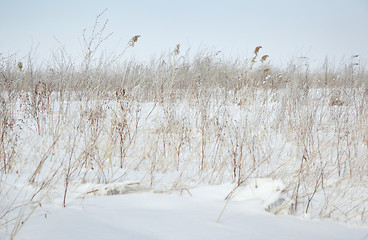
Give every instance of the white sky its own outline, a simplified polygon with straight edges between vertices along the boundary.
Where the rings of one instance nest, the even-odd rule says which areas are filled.
[[[269,54],[271,61],[275,63],[286,62],[293,58],[308,57],[312,63],[322,61],[327,56],[337,62],[343,58],[348,59],[354,54],[359,54],[363,60],[368,59],[368,0],[264,0],[258,1],[240,0],[230,1],[209,0],[201,1],[196,0],[176,1],[171,0],[101,1],[75,1],[19,0],[15,1],[0,0],[1,11],[0,18],[0,53],[7,54],[16,52],[19,59],[26,55],[32,47],[38,46],[37,55],[40,59],[47,59],[51,51],[59,48],[54,36],[65,46],[68,52],[74,56],[81,56],[81,37],[83,28],[91,29],[97,14],[108,8],[103,18],[109,20],[107,32],[114,32],[103,47],[110,51],[121,52],[131,37],[138,34],[143,36],[132,50],[128,52],[140,60],[147,60],[153,56],[174,48],[178,42],[184,51],[190,47],[193,54],[201,47],[222,51],[226,56],[251,57],[254,48],[259,45],[263,46],[261,54]]]

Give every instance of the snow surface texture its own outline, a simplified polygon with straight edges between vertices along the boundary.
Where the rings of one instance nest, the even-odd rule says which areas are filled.
[[[359,240],[368,238],[368,229],[353,228],[323,220],[307,220],[302,218],[287,216],[276,216],[264,210],[266,205],[279,197],[280,181],[275,181],[258,179],[258,187],[254,189],[254,182],[238,189],[234,195],[234,201],[229,202],[219,222],[216,222],[225,204],[224,199],[234,186],[233,184],[225,184],[217,186],[203,186],[187,191],[173,191],[169,193],[160,194],[149,191],[109,196],[99,196],[83,199],[75,199],[66,209],[62,207],[40,210],[35,213],[16,238],[20,240],[26,239],[30,240],[67,239],[71,240],[88,239],[222,239],[257,239],[308,240],[329,239],[340,240],[355,239]],[[111,189],[116,189],[117,185],[114,185]]]

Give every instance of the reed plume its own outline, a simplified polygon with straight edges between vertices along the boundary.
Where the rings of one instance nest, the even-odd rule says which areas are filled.
[[[23,65],[23,63],[22,62],[18,62],[17,67],[18,65],[19,70],[22,71]]]

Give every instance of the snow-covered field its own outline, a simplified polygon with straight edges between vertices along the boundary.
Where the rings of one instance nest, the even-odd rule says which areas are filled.
[[[0,239],[162,239],[368,239],[367,218],[368,196],[367,186],[368,110],[364,89],[337,90],[331,89],[311,89],[309,93],[295,97],[288,89],[268,90],[253,90],[249,91],[224,93],[221,89],[206,95],[174,101],[138,101],[133,94],[114,93],[104,98],[83,98],[72,92],[69,96],[43,92],[2,94],[2,120],[0,190]],[[339,92],[337,100],[334,92]]]
[[[173,191],[169,193],[161,193],[145,192],[108,196],[101,196],[71,200],[67,208],[60,207],[51,207],[36,211],[15,239],[68,239],[72,240],[87,239],[221,239],[303,239],[307,240],[314,239],[339,239],[343,240],[352,239],[368,239],[368,228],[357,228],[346,226],[326,220],[310,220],[302,217],[288,216],[276,216],[264,210],[265,203],[270,199],[264,195],[273,195],[275,190],[271,188],[277,186],[268,181],[268,186],[255,193],[245,188],[240,190],[237,200],[229,202],[219,222],[217,220],[226,203],[224,199],[234,186],[230,184],[197,187],[188,191]],[[262,188],[262,184],[258,187]]]

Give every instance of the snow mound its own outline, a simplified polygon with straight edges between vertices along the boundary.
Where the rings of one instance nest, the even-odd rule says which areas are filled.
[[[263,206],[265,210],[278,215],[287,215],[292,213],[293,205],[292,200],[287,197],[283,194],[285,189],[285,185],[280,180],[276,180],[268,178],[256,178],[248,180],[247,184],[238,186],[232,195],[231,200],[236,201],[244,201],[257,199],[257,200],[261,201]]]

